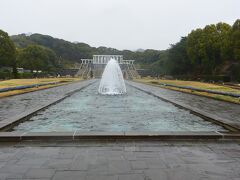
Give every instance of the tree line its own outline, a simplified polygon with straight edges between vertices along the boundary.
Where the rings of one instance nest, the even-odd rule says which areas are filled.
[[[80,59],[85,58],[92,58],[92,55],[97,54],[104,54],[123,55],[125,59],[131,59],[136,60],[136,62],[140,68],[148,69],[156,76],[170,75],[178,77],[193,77],[210,76],[210,78],[214,76],[224,75],[231,76],[232,80],[236,80],[240,81],[240,20],[236,20],[232,26],[223,22],[216,24],[208,25],[203,28],[196,29],[189,33],[186,37],[182,37],[176,44],[172,44],[170,48],[166,50],[156,50],[150,49],[138,51],[122,50],[122,51],[112,48],[102,47],[92,47],[85,43],[73,42],[66,41],[62,39],[58,39],[47,35],[35,34],[30,35],[22,34],[9,37],[7,33],[0,30],[0,68],[7,66],[12,67],[14,76],[17,77],[16,67],[22,67],[31,70],[40,70],[46,72],[55,72],[63,68],[69,68],[74,67],[77,63],[81,63]]]
[[[152,65],[152,67],[156,73],[161,74],[168,74],[178,76],[182,76],[184,75],[192,77],[209,76],[226,75],[230,76],[232,80],[236,80],[240,81],[240,20],[236,20],[234,24],[231,27],[229,24],[223,23],[214,24],[205,26],[203,29],[199,29],[193,30],[187,37],[182,37],[180,41],[173,45],[167,50],[162,53],[158,61],[154,62]]]

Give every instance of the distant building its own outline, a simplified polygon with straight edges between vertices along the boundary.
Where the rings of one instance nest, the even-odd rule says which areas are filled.
[[[134,65],[134,61],[136,60],[125,60],[123,59],[123,55],[93,55],[93,58],[91,59],[81,59],[81,64],[78,71],[76,75],[77,76],[84,78],[87,78],[92,76],[96,78],[100,78],[106,65],[110,59],[115,59],[119,64],[123,73],[124,77],[128,79],[136,78],[140,77],[139,76]]]
[[[28,70],[23,68],[17,68],[18,73],[30,73],[31,71],[32,70]]]
[[[17,68],[17,72],[20,73],[24,73],[24,68]]]

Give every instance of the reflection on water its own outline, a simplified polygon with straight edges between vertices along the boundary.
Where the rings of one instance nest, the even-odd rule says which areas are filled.
[[[70,97],[57,104],[52,106],[45,110],[40,112],[35,116],[15,127],[14,131],[50,132],[57,131],[73,131],[77,130],[86,131],[160,131],[214,131],[225,130],[221,127],[206,121],[199,117],[192,114],[188,111],[181,109],[169,103],[159,100],[159,99],[132,87],[127,86],[128,94],[117,96],[106,96],[97,94],[98,87],[98,83],[94,83],[94,84],[76,93]]]

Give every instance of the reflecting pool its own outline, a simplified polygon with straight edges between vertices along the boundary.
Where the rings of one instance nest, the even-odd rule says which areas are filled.
[[[132,131],[206,131],[225,131],[222,127],[207,121],[193,114],[186,110],[177,107],[170,103],[161,100],[140,90],[127,86],[127,94],[115,96],[98,95],[98,90],[99,82],[96,82],[58,103],[49,107],[46,109],[39,112],[27,120],[12,129],[14,131],[48,132],[62,132],[79,130],[82,131],[103,131],[107,132]]]

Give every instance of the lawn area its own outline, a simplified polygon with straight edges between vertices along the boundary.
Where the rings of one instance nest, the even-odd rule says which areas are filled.
[[[0,98],[24,93],[40,90],[49,88],[62,85],[67,84],[72,82],[82,80],[79,78],[37,78],[35,79],[12,79],[10,80],[0,81],[0,89],[3,88],[8,88],[12,87],[29,85],[36,84],[57,83],[57,84],[46,85],[38,87],[28,88],[26,89],[16,90],[5,92],[0,93]]]
[[[229,87],[223,85],[219,85],[208,83],[193,81],[172,80],[154,79],[148,78],[144,78],[142,79],[137,79],[134,81],[139,82],[149,84],[162,87],[168,89],[174,90],[197,95],[204,96],[220,100],[231,102],[235,103],[240,104],[240,98],[230,97],[230,96],[214,94],[205,92],[201,92],[192,90],[184,89],[176,87],[163,86],[162,84],[167,84],[179,86],[185,86],[197,88],[201,89],[210,90],[216,91],[233,93],[240,94],[240,90]]]
[[[22,86],[36,84],[42,84],[55,82],[58,83],[64,83],[76,81],[81,79],[77,78],[36,78],[34,79],[14,79],[2,81],[0,81],[0,89],[3,88],[7,88],[11,87]]]

